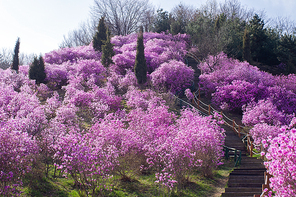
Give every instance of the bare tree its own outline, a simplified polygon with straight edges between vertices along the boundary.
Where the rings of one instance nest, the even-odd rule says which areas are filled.
[[[254,15],[255,13],[254,9],[250,9],[246,7],[241,5],[241,3],[237,0],[228,0],[223,3],[220,3],[220,8],[219,13],[223,13],[226,15],[228,19],[230,19],[235,20],[233,19],[238,18],[239,20],[243,20],[247,21],[251,19]]]
[[[74,47],[79,46],[86,45],[90,44],[95,33],[98,21],[90,20],[87,21],[82,23],[81,24],[78,29],[70,31],[66,37],[65,34],[62,43],[60,44],[60,48],[70,47]]]
[[[292,20],[288,17],[278,17],[274,19],[273,18],[271,22],[271,26],[277,30],[280,35],[285,35],[283,34],[291,35],[295,35],[296,33],[296,26],[295,21]]]
[[[188,23],[193,20],[194,16],[195,10],[193,6],[186,5],[182,3],[179,4],[172,9],[170,14],[171,14],[172,19],[171,28],[171,33],[175,34],[180,33],[185,33],[186,31],[185,29]]]
[[[95,4],[92,9],[92,16],[97,22],[103,15],[107,25],[111,31],[112,35],[127,35],[131,33],[137,32],[139,26],[142,26],[143,18],[148,11],[150,15],[153,9],[153,7],[149,3],[149,1],[145,0],[95,0]]]
[[[10,67],[12,63],[13,59],[13,55],[14,53],[12,49],[2,48],[0,52],[0,68],[2,69],[6,69]],[[19,56],[19,65],[27,65],[31,63],[32,62],[35,55],[36,54],[32,54],[20,53]]]
[[[194,14],[196,10],[193,6],[189,5],[186,5],[182,3],[180,3],[171,10],[171,14],[173,18],[180,18],[185,21],[185,19],[188,23],[189,22],[193,19],[194,15]]]
[[[2,48],[2,51],[0,53],[0,67],[1,69],[5,69],[9,68],[12,62],[13,51],[11,50],[6,49],[8,48]]]
[[[154,7],[151,7],[145,11],[142,15],[141,22],[141,26],[143,27],[143,31],[145,32],[149,32],[152,31],[154,21],[156,16],[155,15],[155,11]]]

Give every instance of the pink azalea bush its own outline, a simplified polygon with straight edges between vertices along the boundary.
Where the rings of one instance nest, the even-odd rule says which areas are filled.
[[[237,80],[236,80],[229,84],[218,87],[217,88],[215,93],[213,93],[213,101],[216,105],[220,106],[223,110],[227,109],[233,111],[237,111],[241,109],[243,105],[245,105],[252,101],[257,101],[261,96],[262,90],[260,90],[256,84],[245,81]]]
[[[151,74],[151,81],[153,86],[157,89],[161,91],[170,91],[174,93],[183,89],[191,85],[193,81],[194,77],[194,70],[191,68],[187,66],[182,62],[176,60],[172,60],[167,63],[164,63]]]
[[[99,60],[101,56],[101,54],[100,53],[95,51],[92,46],[92,43],[87,46],[83,46],[68,48],[64,48],[53,51],[45,54],[44,59],[45,63],[52,64],[62,64],[62,63],[70,61],[72,63],[77,61],[81,59],[90,59]]]
[[[291,120],[293,116],[294,115],[289,115],[284,113],[284,112],[278,110],[277,106],[269,99],[265,100],[260,100],[256,103],[257,102],[251,102],[246,105],[243,109],[244,113],[243,111],[242,123],[248,126],[253,126],[260,123],[265,123],[271,125],[279,126],[280,125],[284,125],[288,124]]]
[[[191,101],[194,97],[194,96],[190,89],[187,88],[185,91],[185,94],[188,100]]]
[[[109,173],[114,165],[113,160],[117,157],[117,153],[113,151],[114,147],[111,143],[110,146],[104,146],[104,144],[101,140],[105,140],[96,133],[91,133],[83,134],[76,131],[70,131],[69,133],[57,139],[56,145],[53,147],[57,150],[54,156],[55,160],[61,161],[60,164],[54,164],[60,169],[71,176],[74,180],[76,185],[84,189],[91,189],[93,196],[95,193],[97,188],[108,179],[110,175]]]
[[[26,133],[12,129],[9,126],[2,123],[0,129],[0,191],[0,196],[18,196],[20,193],[20,189],[22,185],[22,179],[26,173],[30,173],[32,163],[35,157],[38,152],[38,147],[35,139],[30,136]]]
[[[267,170],[272,176],[270,185],[272,189],[275,193],[275,196],[288,197],[296,195],[296,189],[295,185],[296,181],[296,164],[295,166],[296,160],[295,146],[296,138],[296,128],[288,129],[281,132],[278,136],[274,138],[270,138],[269,140],[264,143],[264,145],[268,143],[270,144],[267,152],[266,157],[268,161],[264,163],[266,164]]]

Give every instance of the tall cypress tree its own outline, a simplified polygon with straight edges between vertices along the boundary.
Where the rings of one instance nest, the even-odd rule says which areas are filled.
[[[14,71],[15,69],[17,73],[19,69],[19,53],[20,39],[18,38],[15,45],[13,58],[13,62],[11,67]]]
[[[103,49],[101,48],[104,43],[107,39],[107,29],[105,23],[104,17],[101,17],[101,18],[98,25],[96,34],[95,35],[93,38],[93,47],[96,51],[100,51]]]
[[[107,27],[107,39],[104,43],[104,45],[102,45],[102,53],[101,62],[104,66],[105,67],[109,67],[110,64],[114,62],[113,61],[112,58],[115,54],[113,50],[113,45],[110,40],[110,33]]]
[[[138,84],[142,84],[146,83],[147,79],[147,68],[146,61],[144,53],[143,33],[142,27],[138,36],[137,43],[137,48],[136,57],[135,61],[134,70],[137,80]]]
[[[33,63],[31,65],[29,71],[29,78],[31,79],[35,79],[37,84],[44,83],[46,77],[44,61],[41,55],[40,55],[39,59],[36,57],[34,57]]]
[[[251,60],[251,52],[250,39],[249,30],[248,32],[247,27],[244,32],[243,41],[243,60],[248,61],[250,64]]]

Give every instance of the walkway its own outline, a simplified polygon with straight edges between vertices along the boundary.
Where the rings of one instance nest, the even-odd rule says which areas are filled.
[[[259,196],[262,192],[262,186],[264,183],[264,172],[266,172],[263,162],[263,160],[248,156],[246,146],[243,142],[241,138],[236,134],[240,133],[239,128],[235,133],[232,127],[230,127],[232,123],[227,122],[229,126],[225,125],[221,126],[226,130],[225,146],[233,148],[241,151],[241,164],[233,170],[230,174],[228,182],[227,187],[221,197],[250,197]],[[197,67],[197,62],[196,58],[188,57],[187,60],[188,65],[192,67],[195,71],[195,84],[198,84],[199,77],[200,71]],[[211,111],[211,107],[205,107],[204,106],[202,110],[199,101],[197,107],[197,100],[195,100],[194,106],[201,110],[205,114]],[[234,157],[234,155],[230,155],[230,157]]]

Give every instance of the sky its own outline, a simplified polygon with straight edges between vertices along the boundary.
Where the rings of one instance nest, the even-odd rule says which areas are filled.
[[[94,0],[0,0],[0,50],[3,48],[12,49],[14,48],[17,38],[20,37],[20,52],[27,53],[43,54],[59,48],[64,36],[70,31],[78,28],[81,23],[87,20],[90,16],[90,9],[93,4]],[[266,13],[267,17],[274,17],[279,16],[288,17],[292,20],[296,21],[296,11],[295,13],[296,4],[296,0],[240,0],[242,5],[259,11],[264,10]],[[175,6],[181,3],[197,8],[205,4],[207,0],[149,0],[157,9],[162,8],[167,11],[169,11]],[[224,0],[216,0],[219,2],[224,2]]]

